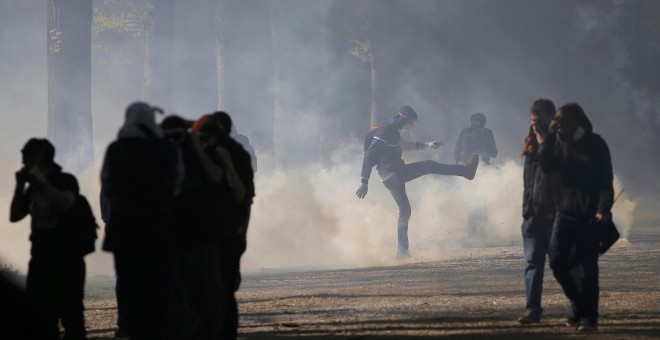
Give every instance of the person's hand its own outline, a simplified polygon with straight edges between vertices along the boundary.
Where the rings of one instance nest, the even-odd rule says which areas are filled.
[[[597,220],[599,224],[606,224],[610,222],[612,217],[611,214],[604,214],[599,212],[595,215],[595,219]]]
[[[31,168],[28,172],[27,180],[33,185],[35,185],[39,186],[44,184],[48,181],[47,180],[45,176],[41,170],[37,167],[36,166]]]
[[[424,143],[427,149],[428,148],[432,148],[436,149],[440,147],[440,146],[444,144],[438,141],[432,141]]]
[[[217,154],[222,160],[226,162],[231,160],[231,156],[229,152],[225,147],[219,146],[215,148],[215,150]]]
[[[368,184],[366,183],[361,183],[356,192],[357,197],[361,199],[362,199],[367,195],[368,189]]]
[[[26,182],[28,178],[29,172],[28,174],[28,169],[24,168],[21,169],[15,173],[16,183],[24,185]]]
[[[542,144],[544,140],[544,135],[541,131],[539,127],[535,124],[533,124],[532,127],[532,129],[536,137],[536,142],[537,140],[538,144]]]
[[[551,120],[548,130],[549,133],[556,133],[558,130],[559,123],[559,119],[556,116]]]

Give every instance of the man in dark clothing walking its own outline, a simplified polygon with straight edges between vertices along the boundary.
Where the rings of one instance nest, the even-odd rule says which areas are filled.
[[[470,180],[474,178],[479,161],[478,157],[475,153],[467,160],[466,165],[453,165],[443,164],[430,160],[405,164],[402,155],[402,150],[420,150],[426,148],[438,148],[441,144],[435,141],[424,143],[418,142],[402,143],[399,129],[412,129],[419,115],[409,106],[403,106],[389,121],[377,129],[371,141],[364,154],[361,176],[361,183],[356,192],[358,198],[364,198],[368,191],[368,183],[372,169],[375,165],[383,183],[392,195],[399,208],[399,215],[397,228],[398,238],[397,259],[409,258],[408,225],[411,214],[411,209],[404,184],[423,175],[432,174],[462,176]]]
[[[549,244],[555,212],[556,198],[556,189],[559,184],[558,174],[546,174],[541,170],[538,152],[539,145],[547,135],[550,123],[555,112],[555,107],[552,101],[545,99],[538,99],[531,106],[530,125],[522,153],[524,160],[523,182],[524,186],[523,196],[522,215],[524,219],[521,228],[523,240],[524,257],[526,265],[525,270],[526,305],[523,315],[517,320],[523,324],[540,322],[542,310],[541,303],[545,262]]]
[[[64,223],[78,198],[79,190],[77,181],[73,175],[61,172],[61,167],[54,162],[55,149],[51,143],[45,139],[32,139],[28,141],[22,151],[24,167],[16,173],[16,186],[11,205],[10,222],[16,222],[31,214],[31,256],[28,271],[26,291],[31,307],[33,322],[31,339],[60,339],[58,323],[60,319],[65,329],[65,339],[86,339],[83,311],[83,293],[85,274],[84,252],[81,244],[76,244],[77,236],[71,233],[71,226]],[[26,183],[30,184],[26,190]]]
[[[599,288],[598,279],[598,262],[601,226],[611,221],[611,209],[613,202],[613,173],[609,149],[605,141],[592,131],[592,125],[581,107],[575,103],[569,103],[559,108],[550,126],[549,133],[539,147],[540,165],[545,174],[557,173],[561,175],[555,216],[549,250],[550,264],[555,277],[562,287],[565,294],[570,301],[573,314],[566,322],[570,325],[577,325],[577,331],[593,331],[597,328]],[[582,265],[581,282],[577,282],[569,270],[576,265]]]

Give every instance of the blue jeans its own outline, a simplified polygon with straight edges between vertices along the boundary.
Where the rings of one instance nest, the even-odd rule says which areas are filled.
[[[567,219],[557,215],[554,221],[549,252],[550,266],[556,279],[562,287],[566,296],[570,301],[572,310],[575,317],[595,322],[598,317],[598,309],[599,287],[598,278],[599,272],[597,263],[599,254],[599,247],[598,225],[586,219],[578,220]],[[583,266],[581,273],[577,278],[571,273],[571,269],[579,265]]]
[[[428,160],[406,164],[399,170],[391,174],[379,174],[386,179],[382,182],[389,190],[399,209],[399,214],[397,227],[398,241],[398,253],[401,255],[408,254],[409,244],[407,232],[408,230],[408,224],[411,214],[411,207],[407,195],[405,187],[405,183],[412,180],[427,174],[450,175],[461,176],[467,173],[468,167],[463,165],[453,165],[438,163],[434,161]]]
[[[525,272],[526,304],[525,309],[532,311],[540,316],[542,312],[541,304],[545,261],[549,246],[554,218],[554,214],[541,214],[534,215],[523,221],[521,228],[523,239],[524,258],[526,263]]]

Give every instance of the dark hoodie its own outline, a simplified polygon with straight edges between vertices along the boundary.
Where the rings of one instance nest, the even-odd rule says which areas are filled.
[[[399,131],[408,121],[417,119],[417,114],[412,108],[405,106],[386,123],[375,132],[373,139],[371,143],[365,152],[363,162],[361,174],[362,182],[368,181],[373,167],[376,166],[379,174],[383,177],[398,171],[406,165],[402,158],[402,150],[416,150],[424,148],[424,144],[419,142],[406,143],[402,143]]]
[[[609,149],[605,141],[597,134],[593,133],[591,123],[581,110],[575,115],[578,120],[578,125],[584,129],[584,135],[577,140],[570,138],[559,140],[556,134],[549,134],[539,148],[540,165],[544,173],[549,174],[558,172],[560,176],[560,182],[558,190],[557,212],[564,217],[579,219],[590,219],[598,212],[609,215],[613,202],[613,173]]]

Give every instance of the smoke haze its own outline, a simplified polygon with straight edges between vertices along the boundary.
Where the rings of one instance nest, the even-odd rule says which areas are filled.
[[[258,153],[259,169],[256,175],[256,195],[243,265],[244,269],[346,267],[391,264],[396,252],[396,204],[374,174],[366,199],[355,198],[362,158],[361,141],[370,125],[371,85],[370,64],[352,55],[357,41],[371,41],[378,78],[377,119],[382,122],[404,104],[411,105],[421,117],[409,140],[439,140],[445,144],[441,149],[406,155],[406,161],[429,159],[452,164],[453,143],[473,112],[484,112],[500,151],[492,166],[480,168],[474,181],[444,176],[425,176],[406,185],[412,208],[409,235],[414,259],[437,259],[473,245],[520,244],[522,164],[518,155],[528,126],[529,106],[539,97],[551,98],[557,106],[572,100],[580,103],[611,149],[617,188],[627,189],[614,207],[615,220],[625,237],[634,229],[636,210],[658,200],[656,175],[658,166],[660,88],[657,61],[660,36],[656,25],[660,4],[653,1],[484,1],[299,1],[229,0],[221,2],[225,103],[219,102],[215,89],[216,61],[208,55],[215,49],[211,29],[190,27],[210,20],[209,11],[177,1],[171,46],[157,46],[160,58],[171,57],[175,70],[154,67],[152,72],[171,72],[173,92],[154,92],[149,101],[191,119],[221,107],[231,114],[239,132],[247,135]],[[3,169],[0,184],[0,260],[25,270],[29,256],[29,218],[13,225],[7,222],[15,171],[20,167],[20,149],[29,137],[47,137],[46,5],[39,0],[0,1],[0,138]],[[138,17],[144,13],[145,0],[95,2],[92,60],[92,104],[95,166],[77,175],[82,191],[92,203],[99,223],[98,198],[100,161],[123,121],[124,108],[143,95],[146,36],[142,22],[136,19],[126,31],[99,30],[99,17],[132,13]],[[485,206],[488,214],[487,236],[482,240],[469,239],[467,221],[470,211]],[[99,251],[88,257],[88,272],[112,273],[111,255]],[[275,161],[274,107],[281,109],[280,156]]]

